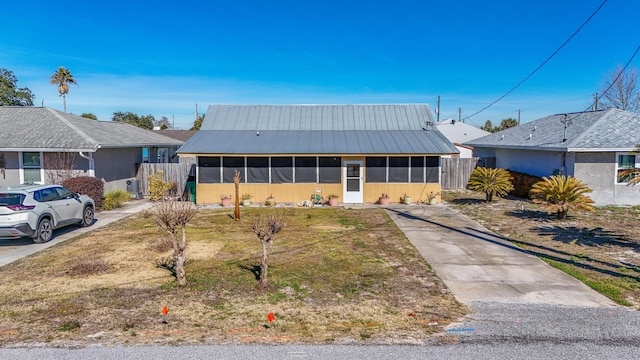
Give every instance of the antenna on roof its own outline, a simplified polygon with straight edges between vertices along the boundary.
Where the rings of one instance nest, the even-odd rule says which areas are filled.
[[[566,136],[566,132],[568,125],[572,124],[571,119],[568,118],[568,114],[565,113],[564,116],[563,120],[560,121],[563,123],[564,127],[563,139],[562,142],[566,142],[567,140]]]

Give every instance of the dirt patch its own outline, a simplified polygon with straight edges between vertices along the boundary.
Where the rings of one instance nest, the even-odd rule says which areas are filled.
[[[2,268],[0,277],[0,345],[47,343],[54,346],[80,346],[96,344],[297,343],[419,343],[435,341],[433,335],[442,333],[443,327],[467,313],[468,309],[457,302],[446,287],[382,210],[313,209],[304,211],[251,209],[243,211],[243,220],[234,221],[227,210],[201,210],[188,226],[187,278],[190,285],[178,288],[170,272],[157,264],[171,252],[159,244],[159,235],[151,217],[145,214],[122,221],[61,244]],[[260,243],[250,228],[252,218],[260,211],[286,211],[289,226],[277,235],[270,261],[270,286],[264,289],[257,286]],[[274,313],[275,320],[270,322],[267,316]],[[161,313],[164,306],[168,308],[168,314]]]
[[[464,192],[445,192],[444,197],[448,205],[469,216],[486,227],[553,265],[574,276],[618,303],[640,309],[640,234],[638,230],[640,207],[600,207],[594,212],[570,212],[567,220],[557,220],[554,214],[548,214],[545,209],[527,199],[511,197],[488,203],[483,200],[483,195],[465,190]]]

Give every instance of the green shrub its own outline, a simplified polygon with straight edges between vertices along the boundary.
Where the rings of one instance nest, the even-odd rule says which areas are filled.
[[[81,176],[65,180],[61,185],[76,193],[81,194],[87,195],[94,200],[96,209],[102,209],[102,204],[104,192],[104,186],[103,181],[95,177],[85,176]]]
[[[163,180],[163,171],[160,169],[157,173],[148,175],[150,198],[151,201],[157,201],[162,199],[164,195],[167,191],[171,190],[171,184]]]
[[[484,193],[488,202],[493,200],[493,196],[502,197],[506,196],[509,192],[513,190],[513,186],[511,182],[512,178],[507,170],[498,168],[498,169],[480,167],[476,167],[473,171],[467,186],[471,190],[472,190]]]
[[[131,199],[131,193],[124,190],[113,190],[106,193],[102,205],[102,210],[110,210],[121,207],[123,203]]]
[[[525,198],[529,198],[531,190],[534,184],[542,180],[542,178],[540,177],[524,173],[512,171],[509,171],[512,178],[512,182],[514,189],[511,193],[513,195]]]
[[[565,219],[569,210],[580,210],[595,211],[592,204],[595,202],[585,194],[593,191],[585,184],[572,176],[554,175],[548,178],[543,177],[542,181],[534,184],[531,193],[532,201],[547,209],[549,213],[555,212],[558,219]]]

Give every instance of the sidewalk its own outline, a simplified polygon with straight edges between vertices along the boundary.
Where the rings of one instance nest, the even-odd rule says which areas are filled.
[[[407,206],[395,205],[385,209],[391,218],[413,244],[460,301],[467,304],[471,302],[484,302],[567,305],[596,307],[601,306],[617,306],[612,301],[570,276],[548,265],[541,260],[494,234],[469,218],[443,205],[430,206],[418,205]]]
[[[94,230],[107,225],[111,223],[150,208],[154,205],[146,199],[125,203],[123,207],[112,210],[99,212],[95,214],[95,219],[93,225],[86,227],[81,227],[72,225],[67,227],[55,230],[53,240],[46,243],[40,244],[33,243],[32,239],[8,240],[0,240],[0,267],[65,241]]]

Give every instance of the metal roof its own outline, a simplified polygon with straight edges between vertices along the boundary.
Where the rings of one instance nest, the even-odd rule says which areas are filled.
[[[447,139],[453,143],[462,143],[488,135],[489,132],[478,128],[468,124],[450,119],[448,119],[439,122],[436,124],[437,128]]]
[[[98,121],[80,117],[45,107],[8,107],[0,106],[0,150],[7,151],[19,151],[29,149],[35,151],[94,151],[98,148],[157,146],[179,146],[184,142],[124,123],[109,121]]]
[[[220,130],[200,130],[193,136],[179,149],[179,153],[186,154],[335,154],[396,154],[400,155],[421,154],[456,154],[460,152],[437,130],[404,130],[382,131],[358,130],[336,131],[286,131],[262,130],[258,131]]]
[[[420,130],[425,127],[426,122],[434,122],[429,106],[425,104],[361,105],[356,105],[211,105],[206,113],[201,130],[282,130],[301,131],[324,130],[328,131],[347,130]]]
[[[640,142],[640,114],[616,109],[603,110],[574,113],[552,115],[464,143],[474,147],[510,148],[562,151],[632,151]],[[568,120],[565,133],[564,119]]]

